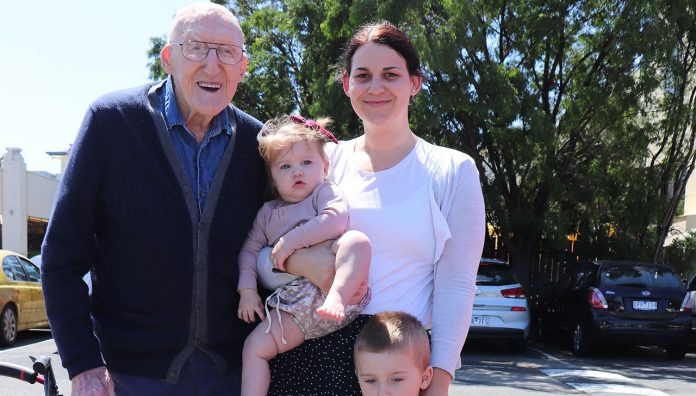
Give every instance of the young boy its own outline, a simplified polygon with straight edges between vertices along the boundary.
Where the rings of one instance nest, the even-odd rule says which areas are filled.
[[[354,359],[356,372],[363,396],[384,395],[417,396],[420,392],[428,387],[432,379],[433,369],[429,364],[430,356],[430,350],[429,339],[426,331],[418,320],[411,315],[403,312],[383,312],[372,317],[358,335],[354,349]]]

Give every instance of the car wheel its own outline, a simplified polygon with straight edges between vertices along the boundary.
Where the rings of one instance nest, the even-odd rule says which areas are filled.
[[[10,345],[14,343],[16,339],[17,333],[17,316],[14,306],[6,305],[0,315],[0,345]]]
[[[666,353],[669,358],[675,360],[679,360],[683,359],[687,352],[688,346],[688,342],[670,342],[666,348]]]
[[[527,338],[522,338],[518,339],[509,341],[510,348],[513,352],[517,353],[521,353],[520,354],[525,352],[527,348],[528,342]]]
[[[585,325],[578,323],[576,323],[573,329],[572,338],[572,353],[578,356],[585,356],[589,354],[592,348],[591,341]]]

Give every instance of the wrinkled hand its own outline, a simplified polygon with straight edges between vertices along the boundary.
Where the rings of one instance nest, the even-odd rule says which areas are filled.
[[[262,301],[257,291],[253,289],[239,289],[240,299],[238,310],[238,318],[248,323],[252,323],[256,321],[256,313],[262,321],[265,320],[265,313]]]
[[[103,366],[88,370],[79,374],[72,378],[72,390],[71,394],[74,396],[115,396],[114,385],[111,379],[108,370]]]
[[[285,261],[294,251],[294,249],[290,249],[287,244],[282,237],[278,241],[274,246],[271,255],[271,260],[274,267],[286,273],[285,265]]]

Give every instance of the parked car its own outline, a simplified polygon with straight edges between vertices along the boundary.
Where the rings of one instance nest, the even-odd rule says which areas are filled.
[[[539,326],[541,336],[560,331],[570,336],[572,352],[577,355],[587,355],[597,346],[604,343],[621,343],[639,345],[655,345],[665,347],[669,358],[682,359],[688,349],[688,335],[691,324],[691,307],[690,297],[679,277],[669,266],[627,261],[594,261],[579,264],[576,269],[566,274],[557,285],[541,291],[539,302]]]
[[[692,306],[691,305],[692,321],[691,329],[692,331],[692,335],[696,337],[696,274],[689,282],[687,285],[687,291],[689,295]]]
[[[87,284],[88,290],[88,292],[91,296],[92,288],[92,283],[91,272],[89,272],[83,276],[83,281]],[[42,257],[41,255],[37,255],[35,256],[34,256],[30,259],[37,267],[42,268]]]
[[[24,256],[5,250],[0,250],[0,260],[2,264],[2,271],[0,275],[0,345],[10,345],[15,342],[18,331],[34,328],[48,327],[49,323],[47,317],[41,285],[40,269]]]
[[[522,352],[526,349],[529,335],[530,319],[527,301],[524,289],[515,276],[510,265],[502,260],[482,258],[479,265],[476,282],[476,294],[474,299],[472,320],[467,339],[475,339],[482,338],[507,340],[514,351]]]

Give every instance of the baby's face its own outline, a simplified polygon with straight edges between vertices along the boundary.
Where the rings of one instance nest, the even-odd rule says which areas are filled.
[[[317,143],[301,141],[295,143],[287,149],[279,153],[273,160],[271,164],[271,174],[274,185],[280,196],[285,202],[292,203],[296,203],[302,200],[311,194],[317,186],[325,180],[328,170],[328,162],[323,160]]]
[[[418,396],[421,390],[427,388],[432,378],[432,367],[429,366],[425,369],[421,369],[417,363],[418,359],[414,356],[412,351],[395,351],[380,353],[374,353],[362,351],[357,354],[355,363],[356,371],[363,396],[391,395],[408,396]]]

